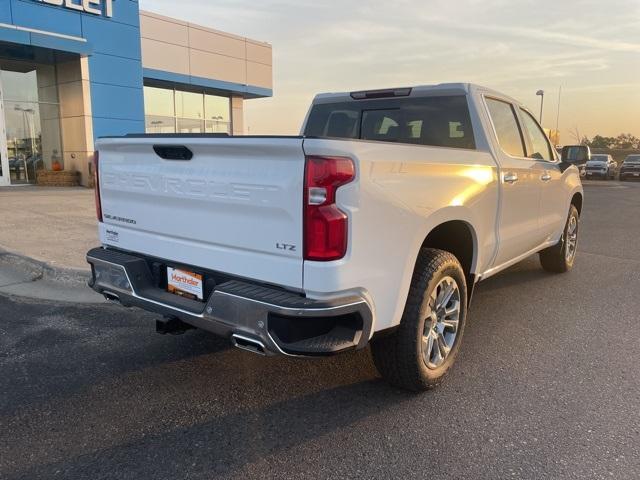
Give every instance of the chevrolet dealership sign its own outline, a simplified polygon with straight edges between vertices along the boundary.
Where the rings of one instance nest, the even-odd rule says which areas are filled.
[[[38,0],[42,3],[64,7],[69,9],[101,16],[109,17],[109,18],[113,16],[113,0]]]

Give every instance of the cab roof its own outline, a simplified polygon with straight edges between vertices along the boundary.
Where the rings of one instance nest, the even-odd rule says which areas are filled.
[[[430,85],[421,85],[410,87],[391,88],[367,90],[347,92],[334,92],[318,94],[314,99],[313,103],[317,104],[332,103],[340,101],[356,101],[364,99],[396,98],[403,97],[417,97],[438,95],[462,95],[485,94],[498,97],[509,101],[517,105],[522,106],[520,102],[498,91],[479,85],[471,83],[453,82],[455,83],[445,83]]]

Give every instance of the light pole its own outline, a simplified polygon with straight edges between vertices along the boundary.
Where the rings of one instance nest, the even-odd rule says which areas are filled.
[[[162,133],[162,129],[161,126],[162,126],[164,122],[161,120],[156,120],[151,122],[152,128],[153,128],[158,131],[153,133]]]
[[[213,133],[219,133],[219,126],[220,122],[224,119],[222,116],[218,115],[219,116],[212,116],[211,119],[212,120],[215,122],[214,131]]]
[[[538,90],[536,93],[536,95],[541,97],[540,114],[540,115],[539,121],[542,126],[543,107],[544,101],[544,90]]]
[[[557,112],[556,129],[556,143],[559,143],[559,124],[560,114],[561,102],[562,86],[559,87],[558,100]]]

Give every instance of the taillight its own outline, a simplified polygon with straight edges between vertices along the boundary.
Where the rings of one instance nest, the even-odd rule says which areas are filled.
[[[99,222],[103,222],[103,218],[101,204],[100,194],[99,171],[99,154],[97,150],[94,154],[93,163],[94,190],[95,196],[96,215]]]
[[[348,241],[348,219],[346,214],[336,206],[336,192],[339,187],[352,181],[355,177],[355,168],[352,159],[345,157],[306,156],[306,164],[304,198],[304,259],[315,261],[330,261],[343,258],[346,253]]]

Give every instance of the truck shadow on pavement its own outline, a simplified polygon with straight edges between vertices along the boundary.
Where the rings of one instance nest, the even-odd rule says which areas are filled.
[[[227,340],[197,330],[178,337],[156,335],[153,331],[153,315],[108,306],[68,306],[0,297],[1,340],[0,387],[3,392],[0,409],[3,426],[0,433],[0,470],[2,478],[50,478],[56,475],[66,478],[111,478],[115,464],[119,467],[117,477],[181,478],[186,470],[196,473],[201,469],[208,479],[230,473],[264,456],[347,427],[415,396],[392,388],[378,379],[368,351],[312,360],[262,357],[231,348]]]
[[[252,409],[242,409],[195,424],[173,428],[167,425],[159,431],[148,434],[137,432],[135,439],[82,451],[67,451],[60,461],[18,470],[13,478],[35,479],[51,477],[55,471],[63,478],[108,478],[117,465],[117,478],[184,478],[185,472],[189,472],[189,478],[219,478],[239,472],[246,466],[268,457],[277,456],[293,448],[302,446],[308,441],[326,436],[389,410],[395,405],[411,398],[409,394],[391,389],[378,381],[371,380],[321,390],[301,396],[296,396]],[[309,458],[310,463],[322,457],[322,452],[315,452],[317,459]],[[212,383],[217,380],[213,374]]]
[[[50,402],[58,398],[66,398],[106,380],[171,362],[177,362],[227,349],[228,344],[213,336],[196,331],[190,338],[164,337],[153,333],[155,316],[141,311],[127,310],[106,304],[74,307],[42,301],[3,297],[6,302],[0,302],[1,331],[7,334],[0,336],[0,348],[4,378],[9,379],[19,374],[19,381],[10,388],[6,388],[0,400],[0,415],[11,415],[27,401],[32,406],[40,401]]]
[[[499,275],[482,285],[471,313],[463,351],[449,379],[439,389],[421,396],[392,388],[380,380],[367,351],[314,360],[260,357],[231,348],[226,340],[195,330],[177,338],[153,334],[153,315],[111,307],[59,306],[0,302],[0,319],[8,311],[21,311],[1,326],[15,342],[3,348],[0,386],[7,394],[2,400],[0,412],[5,427],[0,434],[2,478],[112,478],[116,468],[118,478],[182,478],[187,471],[191,478],[217,478],[236,475],[245,468],[294,449],[310,463],[322,464],[322,451],[304,448],[315,439],[350,436],[349,432],[396,417],[396,412],[411,410],[425,416],[442,408],[443,398],[458,396],[463,380],[467,384],[465,396],[472,403],[487,378],[503,375],[512,366],[509,358],[516,350],[523,353],[526,343],[512,345],[511,352],[503,350],[508,338],[524,329],[537,328],[537,324],[511,315],[496,318],[494,308],[503,301],[501,290],[517,283],[532,284],[549,278],[532,259]],[[502,348],[503,366],[488,374],[482,368],[482,359],[489,355],[497,356]],[[437,458],[426,455],[423,461],[437,464]],[[513,305],[522,305],[522,300],[515,297]],[[359,440],[352,438],[346,443],[353,446]],[[345,459],[356,452],[344,451]],[[525,383],[508,388],[524,388]]]

